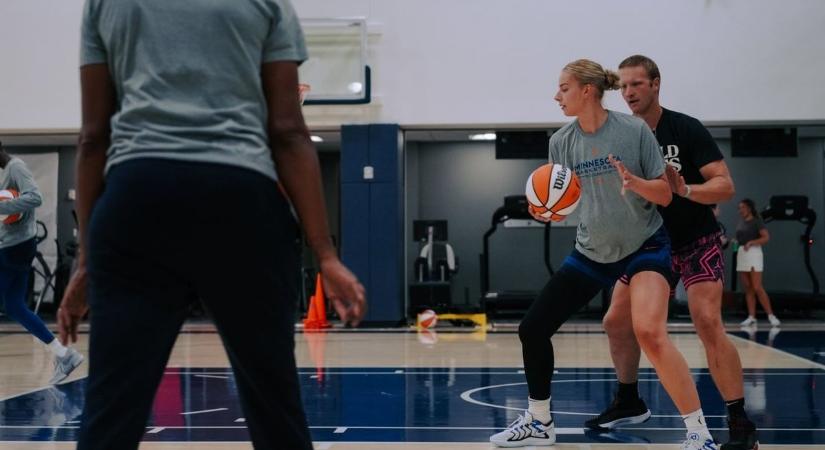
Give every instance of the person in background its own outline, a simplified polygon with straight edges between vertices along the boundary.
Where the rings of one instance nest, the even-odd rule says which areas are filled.
[[[756,300],[757,298],[767,314],[771,326],[776,327],[782,323],[774,314],[770,299],[762,284],[764,265],[764,256],[762,248],[770,239],[770,235],[752,200],[746,197],[738,204],[738,211],[741,219],[736,228],[736,245],[737,251],[736,268],[745,291],[746,304],[748,313],[748,317],[740,324],[744,326],[756,326]]]
[[[22,160],[9,154],[0,141],[0,166],[3,170],[3,176],[0,182],[0,190],[15,190],[19,195],[11,199],[0,201],[0,215],[20,217],[14,221],[7,219],[0,223],[0,296],[6,313],[47,346],[54,356],[54,372],[49,382],[54,385],[67,378],[83,361],[84,357],[77,350],[65,346],[51,333],[42,320],[27,307],[26,300],[31,268],[37,249],[35,236],[37,232],[35,209],[42,204],[42,195],[30,171]]]

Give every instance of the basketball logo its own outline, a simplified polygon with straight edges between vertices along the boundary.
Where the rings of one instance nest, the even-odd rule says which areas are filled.
[[[545,164],[533,171],[528,178],[526,185],[526,195],[531,211],[554,221],[560,221],[575,210],[580,200],[581,189],[578,177],[572,170],[559,164]]]

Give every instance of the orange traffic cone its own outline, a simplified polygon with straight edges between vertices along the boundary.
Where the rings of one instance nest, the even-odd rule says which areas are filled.
[[[304,321],[304,330],[330,328],[331,326],[326,318],[325,301],[321,277],[320,272],[316,279],[316,286],[315,293],[310,300],[310,305],[307,317]]]

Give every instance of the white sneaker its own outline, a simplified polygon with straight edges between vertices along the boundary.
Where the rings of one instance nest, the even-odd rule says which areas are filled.
[[[689,432],[687,435],[687,439],[682,443],[681,450],[718,450],[718,447],[711,436],[707,435],[704,436],[694,432]]]
[[[49,383],[52,384],[56,384],[67,378],[75,368],[79,366],[84,360],[83,356],[73,348],[68,348],[66,354],[62,357],[55,357],[55,363],[54,361],[55,370],[54,374]]]
[[[748,318],[740,323],[740,326],[749,326],[756,325],[757,322],[754,316],[748,316]]]
[[[768,319],[771,325],[771,326],[776,327],[780,326],[781,322],[780,321],[775,315],[772,314],[768,316]]]
[[[553,421],[546,425],[535,419],[529,411],[525,411],[523,415],[518,417],[507,429],[490,437],[490,442],[499,447],[545,446],[549,446],[554,444],[556,439]]]

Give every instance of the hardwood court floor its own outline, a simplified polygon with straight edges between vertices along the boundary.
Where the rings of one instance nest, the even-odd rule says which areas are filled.
[[[296,353],[303,384],[308,386],[303,393],[317,449],[471,449],[492,448],[483,441],[495,427],[503,427],[522,405],[526,390],[523,383],[521,352],[517,335],[511,332],[474,333],[443,331],[422,334],[396,330],[385,332],[370,331],[297,334]],[[807,402],[815,413],[825,412],[825,395],[808,381],[825,381],[825,366],[813,350],[793,351],[793,343],[812,341],[805,333],[810,327],[787,324],[777,336],[765,328],[751,336],[735,327],[730,330],[746,373],[746,393],[758,399],[752,405],[768,410],[777,399],[788,395],[795,406]],[[580,396],[567,399],[554,388],[554,411],[570,409],[596,411],[600,404],[580,400],[598,396],[600,402],[609,401],[613,377],[606,339],[597,324],[566,325],[553,340],[560,382],[572,382],[564,389],[585,389]],[[13,400],[38,395],[46,386],[52,370],[50,353],[40,344],[14,326],[4,325],[0,330],[0,427],[14,428],[10,418]],[[219,339],[210,325],[189,325],[179,337],[169,362],[168,377],[194,384],[214,396],[231,395],[229,365]],[[650,379],[643,392],[657,415],[653,402],[661,400],[658,430],[669,435],[663,437],[650,430],[632,430],[642,442],[608,443],[585,439],[581,434],[581,416],[559,416],[560,441],[555,448],[599,450],[615,449],[678,448],[673,438],[674,419],[668,399],[654,400],[662,396],[649,363],[643,358],[641,378]],[[701,343],[689,327],[677,326],[671,336],[694,371],[700,389],[712,390]],[[825,448],[822,426],[797,426],[803,433],[814,434],[793,445],[782,445],[790,425],[781,422],[781,416],[767,416],[769,444],[761,448]],[[343,419],[323,416],[321,409],[347,408],[342,399],[375,398],[379,416],[339,423]],[[141,449],[249,449],[250,443],[210,438],[186,442],[144,442]],[[27,442],[0,438],[0,449],[73,449],[73,442]],[[87,375],[85,363],[63,386],[76,386]],[[394,416],[407,426],[386,425],[384,415]],[[721,423],[723,411],[705,408],[708,415]],[[76,347],[86,353],[85,333]],[[766,345],[788,341],[787,348],[776,348]],[[173,427],[157,426],[163,430],[158,436],[175,431]],[[487,385],[495,391],[472,393]],[[216,422],[206,422],[193,428],[207,428]],[[229,428],[244,428],[229,420]],[[703,407],[708,402],[703,392]]]

